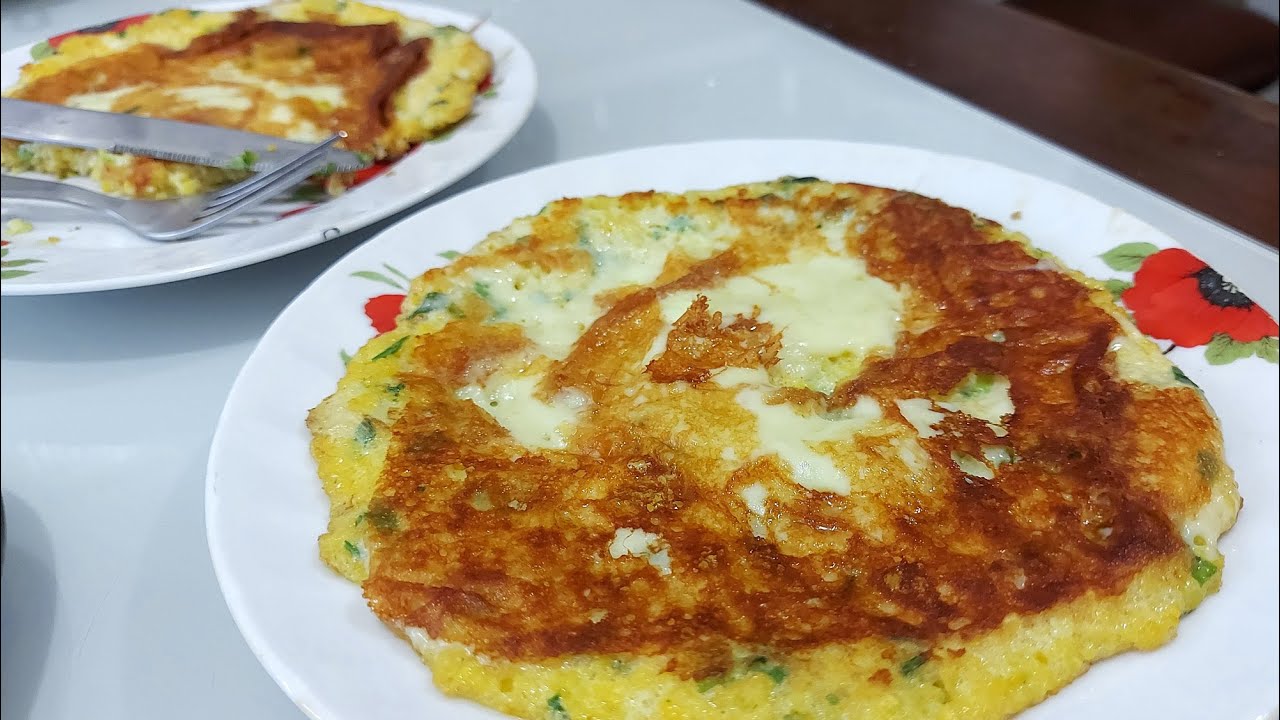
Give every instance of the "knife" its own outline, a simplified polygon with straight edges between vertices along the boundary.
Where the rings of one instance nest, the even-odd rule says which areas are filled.
[[[0,137],[22,141],[103,150],[114,153],[137,155],[184,163],[216,167],[268,171],[313,149],[315,145],[222,127],[126,114],[96,111],[3,97],[0,101]],[[354,171],[371,165],[371,158],[359,153],[330,147],[325,156],[333,171]]]

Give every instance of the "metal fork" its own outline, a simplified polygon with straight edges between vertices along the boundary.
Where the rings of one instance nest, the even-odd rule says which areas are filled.
[[[4,174],[0,179],[0,196],[7,198],[38,200],[67,203],[100,212],[147,239],[164,242],[185,239],[206,231],[260,204],[311,175],[325,163],[325,150],[341,138],[339,133],[291,161],[267,172],[255,175],[237,184],[211,192],[168,200],[141,200],[113,197],[65,183],[21,177]]]

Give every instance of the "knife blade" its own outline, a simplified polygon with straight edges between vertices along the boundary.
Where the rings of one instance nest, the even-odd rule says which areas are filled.
[[[258,172],[268,171],[301,155],[315,146],[310,144],[223,127],[118,113],[103,112],[3,97],[0,101],[0,137],[22,141],[100,150],[205,166],[252,170]],[[371,159],[356,152],[331,148],[325,154],[334,171],[352,171],[367,167]]]

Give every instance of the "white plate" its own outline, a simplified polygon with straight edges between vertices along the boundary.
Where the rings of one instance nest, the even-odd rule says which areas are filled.
[[[339,350],[353,351],[373,334],[361,306],[398,280],[388,266],[414,274],[444,262],[436,253],[467,248],[489,233],[559,197],[653,189],[682,191],[792,175],[854,181],[919,191],[1004,223],[1091,275],[1122,279],[1131,275],[1110,268],[1098,255],[1120,244],[1146,242],[1167,249],[1173,241],[1130,215],[1061,186],[984,162],[895,147],[799,140],[795,141],[730,141],[643,149],[564,163],[510,177],[452,198],[400,222],[338,261],[281,313],[245,365],[229,397],[213,442],[207,477],[206,521],[213,564],[233,615],[254,653],[299,707],[315,718],[496,718],[496,713],[438,694],[409,645],[387,631],[366,607],[359,589],[327,569],[318,558],[316,538],[326,527],[328,506],[309,455],[304,413],[333,390],[342,372]],[[1260,357],[1244,358],[1224,367],[1208,364],[1204,348],[1177,348],[1172,357],[1199,384],[1222,417],[1228,462],[1235,468],[1246,503],[1237,525],[1222,542],[1227,561],[1224,589],[1186,619],[1175,642],[1157,652],[1128,654],[1105,662],[1030,713],[1034,718],[1139,717],[1254,720],[1273,708],[1277,694],[1277,397],[1277,367]]]
[[[466,175],[499,151],[524,123],[533,107],[537,84],[532,55],[513,35],[488,21],[475,31],[476,39],[495,59],[492,93],[478,99],[473,115],[442,140],[422,144],[387,171],[339,197],[301,213],[280,220],[281,206],[268,207],[230,225],[233,229],[179,243],[152,243],[86,212],[64,206],[5,200],[3,218],[23,217],[34,222],[35,230],[6,238],[5,270],[20,270],[29,274],[5,273],[0,289],[2,295],[35,295],[85,292],[159,284],[228,270],[274,258],[327,241],[381,219],[426,198]],[[473,27],[478,19],[455,11],[411,2],[370,0],[371,3],[440,25]],[[31,60],[31,44],[0,54],[0,86],[10,88],[17,80],[20,67]],[[195,6],[206,11],[231,10],[263,4],[244,1]]]

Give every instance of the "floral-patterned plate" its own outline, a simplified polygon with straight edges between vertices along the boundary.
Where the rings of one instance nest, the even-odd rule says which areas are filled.
[[[375,4],[436,24],[472,28],[477,41],[495,57],[495,68],[471,116],[450,132],[416,148],[393,164],[380,164],[359,173],[356,187],[336,198],[324,201],[303,191],[265,205],[210,234],[177,243],[152,243],[85,210],[45,203],[5,200],[2,204],[4,257],[0,275],[0,295],[34,295],[84,292],[159,284],[215,273],[267,260],[324,242],[374,222],[426,198],[466,175],[499,151],[527,120],[536,96],[536,76],[531,55],[515,37],[498,26],[452,10],[400,0],[375,0]],[[147,17],[143,15],[63,34],[0,54],[0,87],[9,88],[17,81],[19,69],[31,59],[53,53],[64,39],[76,33],[118,31]],[[263,4],[261,0],[239,0],[192,8],[205,11],[222,11]]]
[[[308,449],[305,412],[333,390],[343,371],[343,356],[388,327],[411,276],[447,262],[489,233],[559,197],[649,189],[683,191],[790,175],[854,181],[912,190],[970,209],[1022,232],[1078,269],[1106,281],[1181,369],[1183,382],[1198,384],[1221,417],[1227,455],[1241,486],[1246,508],[1221,545],[1226,557],[1223,589],[1184,620],[1176,641],[1152,653],[1131,653],[1106,661],[1024,716],[1030,718],[1204,718],[1250,720],[1266,715],[1276,703],[1278,666],[1273,640],[1277,633],[1277,431],[1278,382],[1275,321],[1221,276],[1161,233],[1131,216],[1065,187],[988,163],[906,148],[818,141],[729,141],[644,149],[564,163],[513,176],[451,198],[393,226],[338,261],[282,312],[245,365],[230,394],[213,442],[206,485],[206,519],[213,564],[232,613],[255,654],[297,704],[316,718],[407,717],[473,719],[498,717],[490,711],[438,694],[409,645],[384,628],[366,607],[359,588],[338,577],[319,561],[316,541],[329,516]]]

